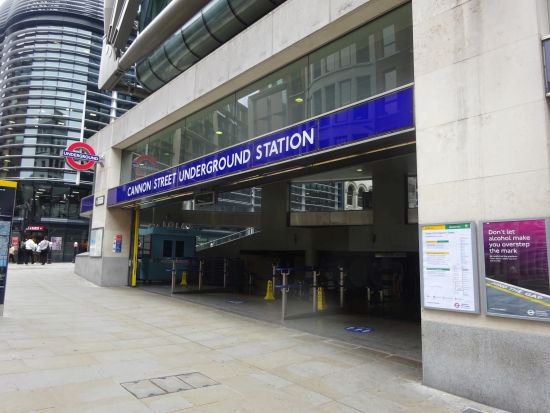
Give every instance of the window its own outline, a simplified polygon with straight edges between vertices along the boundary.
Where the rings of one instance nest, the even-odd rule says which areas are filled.
[[[354,204],[355,189],[353,185],[350,185],[347,190],[346,199],[346,205],[349,206],[353,206]]]

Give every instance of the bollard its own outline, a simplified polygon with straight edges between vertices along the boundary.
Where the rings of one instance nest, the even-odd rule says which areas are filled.
[[[176,278],[176,261],[174,260],[172,260],[171,279],[171,293],[173,294],[175,290]]]
[[[272,301],[275,300],[273,292],[273,285],[271,280],[268,280],[267,285],[266,294],[264,298],[264,300],[268,301]]]
[[[223,288],[225,289],[227,285],[228,267],[228,259],[226,258],[224,258],[223,265]]]
[[[202,287],[203,278],[204,266],[204,259],[201,259],[199,262],[199,271],[198,290],[201,291]]]
[[[339,267],[340,277],[340,307],[343,308],[344,306],[344,279],[345,275],[343,267]]]
[[[326,309],[325,296],[323,287],[319,287],[317,290],[317,311],[322,311]]]
[[[290,273],[282,271],[281,273],[282,277],[281,300],[282,298],[282,321],[284,321],[286,317],[287,307],[287,297],[288,289],[287,291],[288,274]]]
[[[272,285],[275,286],[276,284],[276,265],[274,264],[272,264]]]
[[[317,312],[317,282],[319,274],[319,272],[315,270],[313,272],[313,278],[312,293],[313,313]]]

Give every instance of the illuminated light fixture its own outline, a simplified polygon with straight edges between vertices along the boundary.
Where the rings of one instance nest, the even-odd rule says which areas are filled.
[[[97,115],[95,113],[89,112],[90,114],[90,116],[96,117]]]
[[[305,100],[301,97],[297,97],[296,99],[295,97],[295,102],[298,103],[303,103],[304,101]]]
[[[58,125],[64,125],[64,123],[62,122],[58,122]]]
[[[8,127],[10,128],[6,128],[11,131],[12,130],[14,129],[12,127]]]
[[[363,172],[363,169],[362,168],[358,168],[357,170],[356,168],[356,172]]]
[[[10,125],[11,124],[14,124],[16,122],[12,120],[9,120]]]
[[[214,134],[218,135],[222,135],[224,133],[222,131],[218,130],[214,132],[216,133]]]

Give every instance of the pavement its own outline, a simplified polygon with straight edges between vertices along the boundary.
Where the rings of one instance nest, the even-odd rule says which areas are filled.
[[[501,411],[424,386],[421,382],[422,371],[418,362],[345,341],[324,337],[279,324],[243,317],[237,314],[132,288],[99,288],[73,274],[74,264],[55,263],[50,265],[9,265],[4,315],[0,320],[0,412],[13,413],[25,412],[104,413],[156,412],[216,413],[233,412],[256,413],[287,412],[346,413],[369,412],[463,412],[468,409],[489,413]]]

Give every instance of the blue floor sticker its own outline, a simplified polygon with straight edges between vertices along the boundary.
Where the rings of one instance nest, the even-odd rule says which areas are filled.
[[[232,300],[228,300],[227,303],[232,304],[241,304],[245,301]]]
[[[374,332],[374,328],[370,327],[356,326],[351,326],[346,328],[347,331],[355,333],[370,333]]]

